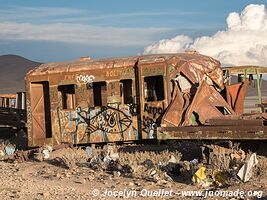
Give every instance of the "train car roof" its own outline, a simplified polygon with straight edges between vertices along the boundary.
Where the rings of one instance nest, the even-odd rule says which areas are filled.
[[[14,98],[12,99],[16,98],[16,94],[0,94],[0,98]]]
[[[245,74],[257,74],[257,72],[260,74],[266,74],[267,72],[267,67],[260,66],[246,65],[244,66],[237,66],[225,67],[221,68],[224,70],[222,71],[228,71],[229,73],[229,75],[243,74],[247,73]]]
[[[127,57],[112,58],[98,59],[83,59],[67,62],[62,62],[50,63],[42,64],[28,72],[26,76],[43,75],[54,74],[66,72],[76,72],[88,70],[105,69],[121,67],[125,67],[134,66],[137,61],[140,63],[149,63],[164,62],[172,60],[174,67],[178,63],[185,63],[189,62],[194,64],[208,67],[216,65],[218,67],[220,67],[220,63],[212,58],[207,56],[202,55],[197,53],[193,53],[188,53],[164,54],[146,55]]]

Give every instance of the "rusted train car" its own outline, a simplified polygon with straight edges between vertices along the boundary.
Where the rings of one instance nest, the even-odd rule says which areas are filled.
[[[240,125],[247,119],[235,112],[235,108],[228,103],[221,93],[224,88],[223,72],[218,61],[210,57],[190,52],[191,53],[156,55],[149,55],[130,57],[93,60],[84,58],[77,61],[69,62],[43,64],[27,73],[26,77],[27,107],[27,121],[29,147],[47,144],[59,144],[65,142],[75,144],[142,140],[147,139],[155,139],[188,138],[190,133],[195,135],[191,138],[202,138],[226,137],[239,138],[240,134],[235,135],[229,130],[217,131],[217,137],[214,129],[223,118],[228,127],[230,119],[234,119],[234,123]],[[246,138],[256,137],[262,139],[267,138],[263,115],[249,117],[254,133]],[[214,130],[205,130],[201,131],[203,127],[212,127]]]

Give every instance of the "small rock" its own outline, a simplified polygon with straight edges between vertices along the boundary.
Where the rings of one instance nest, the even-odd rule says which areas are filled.
[[[51,194],[48,192],[42,192],[44,193],[40,193],[43,197],[47,197]]]
[[[0,157],[6,156],[5,155],[5,154],[3,150],[0,150]]]
[[[144,164],[144,166],[148,169],[150,169],[154,167],[154,166],[153,162],[149,159],[146,159],[143,164]]]
[[[141,184],[137,182],[133,183],[137,186],[141,186]]]
[[[87,148],[86,146],[86,152],[89,158],[91,158],[93,155],[93,151],[92,147],[88,146]]]
[[[133,182],[129,182],[129,186],[134,186],[135,184]]]
[[[152,176],[153,176],[157,173],[156,170],[154,170],[149,174]]]
[[[119,158],[119,153],[110,153],[110,158],[115,161],[116,160],[120,159]]]
[[[113,174],[114,177],[120,177],[121,173],[118,171],[114,171]]]

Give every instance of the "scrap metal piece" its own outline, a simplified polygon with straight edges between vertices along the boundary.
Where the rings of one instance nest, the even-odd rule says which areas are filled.
[[[175,82],[173,98],[172,102],[171,102],[167,108],[165,113],[162,119],[162,121],[161,123],[165,125],[163,126],[179,126],[181,122],[182,118],[182,116],[186,107],[185,104],[185,99],[183,98],[183,94],[179,88],[178,87],[176,82]]]
[[[206,123],[208,119],[222,117],[226,115],[235,115],[235,113],[232,109],[227,103],[218,91],[217,92],[213,86],[209,86],[206,82],[202,82],[197,91],[191,104],[186,113],[184,125],[192,125],[192,122],[190,122],[190,119],[195,118],[196,123],[201,124],[206,124]]]
[[[240,179],[244,182],[250,181],[249,180],[252,176],[253,167],[258,164],[258,161],[255,153],[254,152],[251,156],[245,163],[241,168],[238,173],[239,174],[237,174]]]
[[[227,85],[226,88],[227,101],[230,106],[231,104],[232,109],[238,114],[242,114],[244,109],[244,101],[246,92],[249,82],[247,79],[244,82],[230,85]]]

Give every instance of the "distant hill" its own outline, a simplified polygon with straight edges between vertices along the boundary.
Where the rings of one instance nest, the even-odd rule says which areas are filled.
[[[31,69],[41,64],[42,63],[32,61],[17,55],[4,55],[0,56],[0,93],[15,93],[19,91],[25,91],[25,83],[24,78],[26,73]]]

